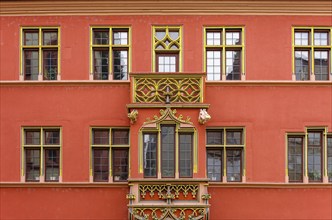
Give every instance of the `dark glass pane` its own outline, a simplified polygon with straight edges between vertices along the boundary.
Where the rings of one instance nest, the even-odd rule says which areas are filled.
[[[127,80],[128,78],[128,54],[127,50],[114,50],[113,53],[113,74],[114,80]]]
[[[332,182],[332,136],[328,136],[327,141],[327,160],[328,178],[329,182]]]
[[[226,79],[229,80],[240,80],[241,78],[241,51],[235,50],[237,51],[226,51]]]
[[[242,139],[242,130],[227,130],[226,133],[226,144],[229,145],[241,145],[243,144]]]
[[[59,167],[60,155],[60,149],[45,149],[45,181],[59,181],[59,171],[60,165]]]
[[[315,76],[315,80],[328,80],[329,68],[329,56],[328,51],[315,51],[314,54]]]
[[[224,141],[223,140],[223,130],[208,130],[207,133],[207,145],[222,145]]]
[[[124,130],[112,130],[112,144],[115,145],[128,145],[129,143],[129,130],[125,129],[127,130],[122,129]]]
[[[162,177],[174,177],[175,175],[175,127],[172,125],[162,125],[161,128],[161,167]]]
[[[288,167],[289,181],[292,182],[301,182],[303,179],[303,137],[288,137]]]
[[[57,31],[56,31],[46,30],[48,31],[43,31],[43,45],[57,45],[58,43],[58,35]]]
[[[192,154],[192,139],[193,135],[191,134],[179,134],[179,158],[180,162],[179,167],[179,176],[182,177],[192,177],[192,159],[193,155]]]
[[[45,130],[44,133],[45,137],[43,138],[45,138],[44,143],[45,141],[45,145],[59,145],[60,143],[60,131],[58,130]]]
[[[227,181],[230,182],[238,182],[242,181],[242,150],[233,150],[227,149]]]
[[[40,178],[40,150],[38,149],[25,149],[25,175],[26,181],[31,182],[39,182]]]
[[[207,152],[207,171],[208,177],[210,180],[211,181],[222,181],[222,164],[223,153],[222,149],[208,149]]]
[[[58,67],[58,51],[56,50],[44,50],[43,53],[43,79],[46,80],[55,80],[57,79]]]
[[[113,154],[112,152],[113,158],[113,181],[126,181],[128,178],[128,159],[129,155],[128,153],[128,149],[113,149]]]
[[[93,143],[91,144],[98,145],[109,145],[109,129],[93,129],[93,135],[92,133],[93,137]]]
[[[93,177],[95,182],[106,182],[108,181],[109,171],[109,149],[98,149],[94,148],[93,151]]]
[[[38,46],[39,44],[39,37],[38,30],[34,31],[27,30],[29,31],[24,31],[24,37],[23,42],[24,40],[24,45],[28,46],[32,46],[33,45]]]
[[[108,45],[109,43],[109,30],[105,29],[107,30],[94,30],[93,33],[93,44],[100,45]]]
[[[28,145],[39,145],[41,144],[40,139],[41,141],[40,136],[40,130],[25,130],[25,144]]]
[[[24,76],[25,80],[38,80],[39,68],[39,53],[38,51],[30,50],[24,50],[24,61],[23,59],[24,65]]]
[[[157,135],[155,134],[144,134],[143,137],[143,161],[144,173],[144,177],[156,177],[157,175]]]
[[[295,68],[296,80],[309,80],[309,51],[295,51]]]
[[[94,55],[94,79],[97,80],[108,80],[109,68],[109,51],[107,50],[100,50],[94,49],[93,53]]]
[[[308,132],[308,171],[309,181],[314,182],[321,182],[322,180],[322,132],[318,131],[319,132]]]

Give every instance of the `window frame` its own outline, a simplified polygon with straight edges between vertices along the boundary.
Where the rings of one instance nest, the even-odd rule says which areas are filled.
[[[90,67],[89,80],[100,80],[121,81],[130,81],[131,63],[131,26],[90,26]],[[95,79],[94,74],[95,76],[94,66],[95,68],[94,57],[94,53],[95,49],[98,50],[108,50],[108,75],[107,79]],[[114,51],[127,51],[127,68],[126,79],[115,79],[115,75],[114,72],[115,68],[114,55]],[[94,35],[95,31],[100,31],[108,32],[108,42],[104,44],[96,44],[94,40]],[[117,32],[127,32],[127,44],[116,44],[114,41],[114,33]]]
[[[59,26],[43,26],[35,27],[25,26],[20,28],[20,80],[29,81],[45,81],[54,80],[56,81],[61,79],[61,59],[60,61],[61,55],[61,35]],[[25,58],[25,51],[38,51],[38,70],[37,79],[26,79]],[[56,65],[57,69],[55,79],[47,79],[47,76],[45,76],[45,69],[44,52],[48,50],[55,51],[57,52],[57,63]],[[49,32],[53,32],[51,31],[57,32],[57,44],[52,45],[45,45],[43,39],[44,41],[44,33]],[[28,32],[38,34],[38,44],[34,45],[25,45],[26,35]]]
[[[62,127],[33,127],[25,126],[21,128],[21,182],[37,182],[41,183],[48,182],[62,182]],[[58,175],[56,180],[48,180],[46,177],[46,151],[51,149],[55,149],[59,150],[59,168]],[[33,181],[27,179],[27,159],[26,150],[39,150],[39,173],[38,180]],[[46,143],[45,132],[48,131],[54,131],[58,132],[59,136],[59,143],[54,144],[52,143]],[[26,142],[27,135],[26,132],[28,131],[39,132],[39,144],[34,143],[30,144]]]
[[[244,26],[205,26],[204,29],[204,52],[203,50],[204,58],[204,72],[206,72],[206,76],[207,82],[220,81],[227,81],[240,80],[240,81],[245,79],[245,30]],[[228,51],[240,51],[239,64],[240,66],[239,79],[229,79],[227,74],[226,53]],[[206,53],[210,51],[220,51],[220,76],[215,79],[215,73],[213,73],[213,79],[208,79],[208,73],[207,66],[208,62]],[[220,32],[220,44],[218,45],[212,44],[214,45],[209,45],[207,41],[207,34],[213,32]],[[226,39],[226,34],[230,32],[239,32],[239,36],[240,44],[227,44]]]
[[[331,56],[332,48],[332,27],[328,26],[324,27],[321,26],[317,27],[316,26],[312,27],[298,27],[294,26],[292,29],[292,79],[295,81],[313,81],[311,80],[320,81],[327,81],[331,80],[332,76],[332,60]],[[309,56],[308,59],[308,78],[304,79],[296,79],[296,63],[295,58],[296,60],[295,51],[308,51]],[[318,51],[327,51],[327,79],[319,79],[316,77],[315,68],[316,64],[315,63],[315,57],[314,53]],[[308,45],[297,45],[295,37],[296,33],[308,33]],[[314,38],[315,33],[327,33],[327,45],[315,45],[315,36]],[[324,76],[326,74],[319,74],[320,76]]]
[[[245,182],[246,168],[246,131],[245,127],[211,127],[206,129],[206,138],[205,142],[206,148],[206,153],[210,150],[221,150],[221,180],[208,180],[211,182],[223,182],[227,183],[240,182]],[[240,181],[229,181],[228,179],[227,152],[233,150],[241,150],[240,163]],[[240,144],[228,144],[227,132],[241,132],[240,139]],[[219,143],[209,143],[208,136],[208,132],[216,132],[216,133],[220,132],[221,142]],[[206,169],[207,177],[208,179],[208,154],[206,154],[206,165],[207,163]]]
[[[122,179],[117,180],[113,174],[113,166],[114,168],[113,159],[113,150],[120,149],[127,150],[128,152],[128,165],[127,163],[128,169],[127,167],[128,173],[128,178],[130,178],[130,128],[128,127],[90,127],[90,163],[89,167],[90,171],[90,182],[96,182],[94,183],[103,182],[127,182],[127,180],[120,180]],[[94,149],[108,149],[108,180],[106,181],[96,181],[94,177],[94,165],[93,160],[94,156],[93,153]],[[94,141],[94,131],[107,131],[108,133],[108,143],[95,144]],[[127,138],[128,143],[124,143],[118,144],[113,142],[114,136],[114,131],[127,131],[128,133],[128,140]]]

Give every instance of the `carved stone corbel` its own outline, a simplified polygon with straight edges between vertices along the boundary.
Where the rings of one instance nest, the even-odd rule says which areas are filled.
[[[200,124],[204,124],[211,119],[211,116],[207,113],[206,109],[200,109],[200,111],[199,115],[198,120]]]
[[[138,111],[136,109],[132,110],[129,114],[128,112],[128,117],[130,120],[131,124],[133,124],[137,121],[138,115]]]

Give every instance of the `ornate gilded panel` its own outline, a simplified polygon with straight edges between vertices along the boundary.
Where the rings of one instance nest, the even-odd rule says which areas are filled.
[[[139,187],[139,191],[140,197],[142,200],[146,199],[147,194],[149,195],[149,199],[157,198],[155,196],[155,195],[160,199],[169,199],[173,200],[181,198],[186,200],[195,199],[198,192],[199,186],[195,184],[156,184],[150,185],[140,184]]]

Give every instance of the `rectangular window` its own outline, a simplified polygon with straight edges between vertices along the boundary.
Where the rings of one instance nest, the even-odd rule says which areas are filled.
[[[308,133],[308,150],[307,148],[308,154],[308,173],[309,181],[312,182],[321,182],[322,180],[322,158],[323,160],[322,153],[323,146],[322,139],[322,132],[316,131],[311,131],[309,132]]]
[[[161,165],[162,177],[175,177],[175,126],[171,125],[162,125],[161,128]]]
[[[332,182],[332,136],[328,136],[327,139],[327,164],[328,180],[330,182]]]
[[[303,137],[292,136],[288,136],[288,170],[289,182],[302,182],[303,180]]]
[[[244,73],[244,38],[244,28],[242,27],[217,27],[215,28],[205,28],[205,70],[207,74],[207,80],[241,80],[241,77]]]
[[[25,80],[38,80],[40,74],[43,80],[57,80],[59,73],[59,27],[40,27],[42,28],[34,27],[29,28],[24,27],[21,32],[22,34],[22,39],[21,52],[22,60],[21,73]]]
[[[332,44],[330,40],[330,36],[332,29],[329,27],[315,27],[311,28],[306,27],[302,28],[293,28],[293,55],[294,59],[293,64],[293,71],[296,80],[310,80],[313,75],[315,76],[315,80],[329,80],[330,75],[331,71],[331,50]]]
[[[39,128],[24,128],[23,133],[24,143],[23,141],[24,163],[24,174],[26,182],[37,182],[41,181],[50,182],[59,182],[60,172],[61,138],[60,128]]]
[[[154,63],[153,70],[156,72],[177,72],[181,71],[181,52],[182,54],[181,47],[182,42],[181,39],[181,27],[175,27],[170,26],[162,27],[155,26],[153,29],[153,46],[154,50],[153,57]]]
[[[242,128],[223,128],[219,129],[208,129],[206,133],[207,160],[207,174],[210,181],[223,181],[223,177],[228,182],[241,182],[243,174],[244,167],[243,162],[244,154],[243,156],[244,148],[244,142],[243,138],[244,132]]]
[[[91,27],[91,35],[92,37],[90,46],[91,54],[91,75],[94,80],[106,80],[110,79],[117,80],[128,80],[129,66],[129,54],[130,46],[129,37],[130,29],[127,27],[123,28],[119,27]]]
[[[92,128],[91,133],[92,131],[91,138],[92,136],[91,149],[92,156],[91,163],[91,173],[94,182],[108,182],[112,179],[114,182],[119,181],[125,181],[128,179],[129,171],[129,129],[119,128]]]
[[[192,153],[193,145],[193,134],[187,133],[180,133],[179,136],[179,174],[180,178],[185,177],[192,177],[192,171],[193,171],[192,167],[192,163],[193,151]]]
[[[157,134],[153,133],[147,133],[143,134],[143,161],[144,173],[144,177],[157,177]]]

